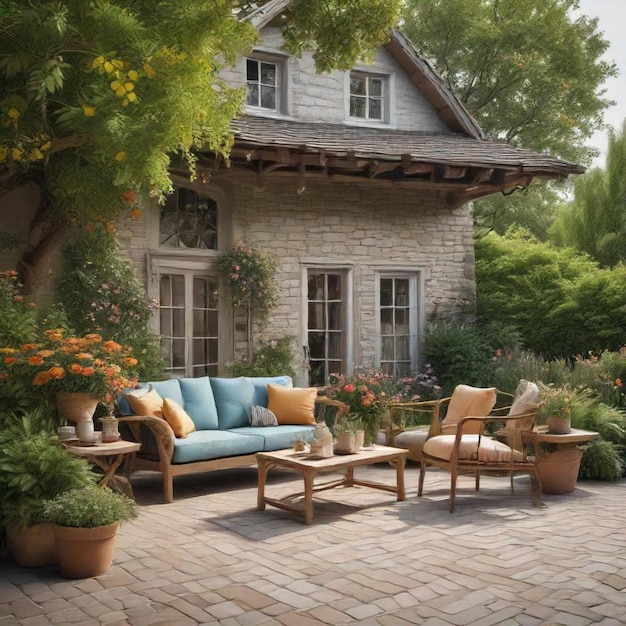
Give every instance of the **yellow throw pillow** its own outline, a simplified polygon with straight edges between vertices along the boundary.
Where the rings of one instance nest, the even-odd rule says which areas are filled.
[[[127,393],[126,397],[135,415],[144,416],[154,416],[163,418],[163,414],[162,410],[163,404],[163,398],[153,389],[147,393],[140,396],[136,396],[131,393]]]
[[[173,400],[167,398],[163,400],[163,415],[165,419],[174,432],[175,437],[180,438],[184,438],[196,430],[194,422],[184,409],[179,404]]]
[[[269,384],[267,385],[268,397],[268,409],[275,414],[279,424],[315,425],[314,411],[315,399],[318,391],[316,387],[308,388],[290,388]]]

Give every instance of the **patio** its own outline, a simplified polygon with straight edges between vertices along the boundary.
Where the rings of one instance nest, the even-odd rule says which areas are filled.
[[[460,478],[456,514],[448,514],[449,473],[429,469],[423,499],[416,499],[418,469],[409,465],[406,477],[407,501],[397,503],[384,492],[363,488],[328,490],[317,496],[314,525],[308,527],[285,511],[270,508],[262,512],[256,510],[256,468],[248,468],[177,478],[175,503],[161,504],[160,478],[151,474],[136,474],[132,483],[141,509],[139,518],[121,528],[114,564],[108,573],[96,579],[67,581],[60,578],[54,566],[37,570],[21,569],[5,561],[0,562],[0,626],[59,624],[155,625],[220,624],[231,626],[274,624],[301,626],[349,624],[426,625],[557,624],[623,624],[626,583],[626,532],[626,483],[581,482],[574,493],[563,496],[544,496],[547,508],[532,508],[528,478],[516,478],[516,493],[511,495],[506,478],[482,478],[480,495],[473,492],[473,479]],[[291,473],[277,471],[269,474],[268,489],[278,494],[293,491],[302,480]],[[361,471],[370,480],[390,481],[394,469],[383,465],[365,468]]]

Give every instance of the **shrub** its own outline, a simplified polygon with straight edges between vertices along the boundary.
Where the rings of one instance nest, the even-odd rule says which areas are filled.
[[[284,337],[266,342],[261,342],[261,347],[256,350],[251,360],[244,360],[232,363],[229,367],[232,376],[273,376],[284,375],[295,376],[295,371],[293,367],[294,353],[292,346],[292,338],[288,337]]]
[[[70,327],[77,334],[99,333],[105,340],[111,339],[132,347],[134,356],[139,360],[138,374],[140,379],[155,380],[163,377],[164,364],[161,357],[158,337],[149,330],[149,322],[154,305],[148,298],[143,287],[134,275],[132,265],[124,256],[114,232],[110,232],[102,225],[97,225],[90,231],[81,231],[64,252],[66,271],[58,282],[57,290]]]
[[[32,340],[37,332],[37,315],[35,305],[22,294],[22,284],[17,281],[17,272],[9,270],[0,273],[0,345],[15,348]]]
[[[607,481],[616,481],[622,478],[624,474],[624,469],[623,462],[619,455],[617,448],[609,442],[600,440],[592,442],[585,448],[579,471],[579,478],[584,479],[591,479]]]

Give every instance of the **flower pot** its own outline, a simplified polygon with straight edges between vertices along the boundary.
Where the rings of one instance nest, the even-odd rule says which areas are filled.
[[[355,434],[355,439],[356,439],[355,443],[356,451],[358,451],[364,445],[365,431],[363,430],[357,430]]]
[[[356,445],[356,434],[352,432],[344,431],[340,431],[336,433],[337,438],[336,451],[349,452],[353,453],[359,450]]]
[[[10,524],[6,526],[7,548],[9,554],[17,565],[24,567],[39,567],[57,562],[56,550],[52,524],[36,524],[29,526],[24,526],[20,524]]]
[[[69,579],[79,579],[97,576],[105,573],[112,563],[119,522],[110,525],[93,528],[78,528],[53,525],[53,530],[58,560],[62,576]]]
[[[55,396],[55,402],[60,416],[76,424],[76,432],[80,441],[86,443],[93,443],[95,439],[94,434],[94,430],[93,415],[100,400],[99,396],[91,393],[79,392],[57,392]]]
[[[536,463],[542,486],[543,493],[547,494],[558,495],[572,492],[575,488],[576,483],[583,451],[578,448],[567,448],[558,450],[554,452],[547,452],[540,450],[537,456]]]
[[[547,418],[548,431],[553,434],[568,434],[571,430],[571,421],[570,417],[551,416]]]

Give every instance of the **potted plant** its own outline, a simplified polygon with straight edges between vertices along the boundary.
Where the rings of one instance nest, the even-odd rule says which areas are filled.
[[[119,525],[123,521],[134,519],[137,515],[137,507],[135,501],[108,488],[91,485],[89,487],[69,490],[44,503],[44,519],[53,525],[53,531],[61,573],[66,578],[75,579],[97,576],[105,572],[111,564]]]
[[[62,328],[45,330],[39,342],[23,344],[19,349],[3,348],[4,358],[0,366],[0,376],[6,380],[20,379],[29,381],[34,389],[54,395],[61,421],[69,420],[76,423],[78,438],[84,442],[93,442],[93,414],[99,402],[109,403],[126,388],[136,383],[133,375],[137,360],[131,355],[131,348],[121,345],[114,341],[104,341],[100,335],[92,332],[81,337],[67,336]]]
[[[0,526],[6,530],[8,552],[17,564],[24,567],[37,567],[57,561],[51,525],[45,523],[43,512],[45,500],[72,488],[84,488],[94,482],[95,476],[86,460],[70,455],[58,442],[56,436],[43,432],[35,434],[25,433],[13,425],[9,426],[5,426],[0,434]],[[22,416],[26,421],[28,416]]]
[[[357,453],[364,443],[364,431],[360,419],[356,416],[349,414],[342,414],[335,419],[334,430],[337,441],[335,451],[339,453],[344,452]]]
[[[556,434],[564,434],[570,432],[571,428],[572,391],[566,387],[557,387],[551,385],[544,386],[542,396],[543,401],[540,411],[540,417],[544,419],[548,427],[549,432]]]

